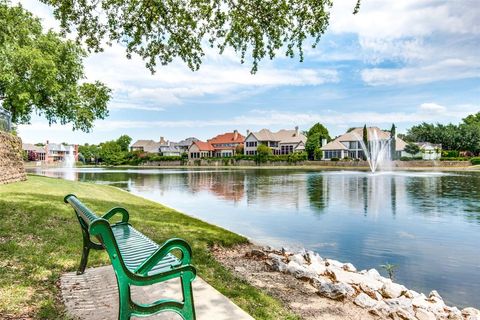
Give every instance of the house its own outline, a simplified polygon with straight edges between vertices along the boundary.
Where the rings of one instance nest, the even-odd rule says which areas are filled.
[[[247,131],[247,136],[245,139],[245,145],[244,149],[246,155],[256,155],[258,146],[263,144],[271,148],[274,155],[285,155],[294,152],[305,150],[306,136],[299,132],[298,126],[293,130],[281,130],[277,132],[272,132],[267,129],[263,129],[257,132],[251,132]]]
[[[183,152],[188,152],[188,150],[191,145],[194,141],[198,141],[200,140],[194,137],[189,137],[176,143],[177,147],[181,149],[183,154]]]
[[[157,142],[153,140],[138,140],[133,144],[130,146],[130,150],[133,151],[139,151],[149,153],[159,153],[160,151],[160,147],[163,146],[169,145],[169,141],[164,139],[164,137],[160,137],[160,141]]]
[[[323,141],[321,149],[323,152],[322,160],[328,160],[333,158],[344,159],[342,158],[361,159],[365,158],[365,154],[362,148],[363,134],[363,129],[362,127],[356,128],[336,138],[328,143],[324,143],[327,141]],[[391,137],[389,131],[382,130],[377,127],[369,127],[367,130],[367,136],[369,141],[376,139],[383,141],[388,141]],[[401,138],[395,137],[395,151],[398,157],[404,148],[406,144]]]
[[[22,148],[27,154],[29,162],[30,161],[45,161],[46,157],[46,155],[45,146],[31,144],[29,143],[24,143],[22,144]]]
[[[78,161],[78,145],[69,145],[65,144],[49,143],[48,140],[45,146],[46,156],[45,160],[47,163],[58,162]]]
[[[181,155],[184,151],[176,144],[178,143],[169,142],[168,144],[159,146],[159,152],[160,152],[162,156],[181,156]]]
[[[214,157],[231,157],[235,155],[236,149],[239,145],[243,145],[245,138],[243,135],[239,134],[237,130],[233,130],[235,131],[218,135],[215,137],[206,141],[213,146],[214,150]]]
[[[47,163],[62,162],[74,162],[78,161],[78,145],[74,145],[51,143],[48,140],[45,145],[41,146],[35,146],[35,145],[26,143],[22,145],[24,151],[28,153],[30,159],[34,161],[43,161]]]
[[[194,141],[190,146],[188,150],[188,155],[189,159],[198,159],[212,157],[214,154],[215,150],[213,146],[209,143],[198,140],[199,141]]]
[[[416,142],[418,143],[413,143],[415,144],[420,148],[420,152],[414,155],[407,153],[403,150],[401,152],[401,157],[407,157],[411,158],[415,157],[416,158],[420,158],[420,157],[424,160],[437,160],[441,158],[442,150],[442,145],[440,144],[433,144],[429,142]]]

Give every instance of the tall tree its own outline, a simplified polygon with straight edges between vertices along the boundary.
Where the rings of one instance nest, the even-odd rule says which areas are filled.
[[[390,132],[390,145],[391,157],[390,155],[391,160],[395,160],[396,158],[396,127],[393,123]]]
[[[366,124],[365,124],[363,128],[363,138],[362,136],[363,142],[364,144],[367,152],[370,152],[370,149],[368,139],[368,130]],[[366,155],[365,158],[366,160]]]
[[[123,152],[129,151],[129,147],[132,140],[132,139],[130,136],[126,135],[121,135],[116,141],[119,146],[120,144],[121,151],[125,151]]]
[[[217,50],[221,54],[227,48],[232,48],[240,57],[242,63],[247,59],[252,61],[252,72],[256,72],[259,62],[266,56],[273,59],[279,50],[285,50],[285,55],[292,58],[296,56],[303,62],[303,50],[307,39],[312,39],[311,44],[314,48],[319,42],[329,23],[329,10],[332,6],[333,0],[290,0],[268,1],[249,0],[173,1],[82,1],[60,0],[40,0],[54,8],[55,17],[60,20],[63,30],[69,32],[75,29],[78,39],[84,42],[91,50],[101,51],[105,45],[115,42],[122,43],[126,48],[128,58],[135,52],[146,61],[146,66],[153,72],[158,62],[163,65],[169,64],[176,58],[181,58],[193,71],[198,69],[205,54],[204,48],[206,45]],[[359,0],[353,12],[358,13]]]
[[[319,156],[321,159],[322,153],[320,149],[322,145],[322,140],[330,141],[331,139],[329,135],[328,129],[320,123],[316,123],[306,132],[307,140],[305,147],[305,151],[306,151],[308,155],[308,159],[313,160],[319,160]]]
[[[467,125],[480,125],[480,112],[478,112],[475,114],[470,115],[463,119],[463,123]]]
[[[12,113],[12,121],[16,124],[29,123],[32,112],[45,116],[49,123],[72,124],[75,130],[89,131],[92,127],[94,120],[104,118],[108,115],[107,104],[110,98],[111,90],[102,83],[97,81],[90,83],[84,81],[83,59],[86,55],[85,51],[73,41],[65,40],[53,31],[44,32],[39,19],[34,17],[27,11],[20,6],[11,6],[7,0],[0,0],[0,105]]]

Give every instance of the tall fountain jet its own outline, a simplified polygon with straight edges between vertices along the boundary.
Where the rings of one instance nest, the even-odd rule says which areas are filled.
[[[391,143],[393,138],[391,137],[388,139],[380,139],[376,130],[369,128],[367,131],[367,137],[368,135],[367,144],[355,132],[354,134],[358,140],[364,153],[369,166],[372,173],[375,173],[378,168],[383,164],[387,163],[391,161]]]

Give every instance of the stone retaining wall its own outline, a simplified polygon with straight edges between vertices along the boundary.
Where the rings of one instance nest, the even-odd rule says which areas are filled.
[[[0,132],[0,184],[4,184],[13,182],[26,180],[26,175],[23,163],[23,159],[22,142],[20,138],[5,132]]]

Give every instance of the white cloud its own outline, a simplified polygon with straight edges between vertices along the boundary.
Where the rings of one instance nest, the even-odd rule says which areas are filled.
[[[447,108],[441,105],[440,105],[436,103],[431,102],[427,103],[422,103],[419,107],[420,112],[433,114],[438,113],[443,113],[447,111]]]
[[[470,114],[478,112],[480,105],[456,105],[448,108],[433,102],[426,102],[417,107],[417,111],[409,112],[388,112],[384,113],[374,112],[340,112],[326,109],[321,112],[286,112],[274,110],[253,110],[245,114],[223,119],[200,120],[194,119],[151,121],[103,120],[96,123],[95,133],[119,130],[127,131],[133,129],[162,129],[177,128],[192,132],[198,131],[198,129],[210,127],[225,127],[230,129],[234,127],[254,129],[259,129],[264,127],[277,128],[292,128],[297,125],[306,128],[315,123],[319,122],[330,127],[344,129],[352,126],[366,124],[370,125],[413,124],[424,121],[431,123],[440,122],[444,123],[451,122],[455,123]],[[30,125],[19,125],[19,130],[22,135],[28,135],[38,131],[66,132],[71,131],[71,126],[54,125],[50,127],[44,122],[36,122]]]
[[[275,67],[268,65],[255,75],[250,74],[250,66],[245,66],[227,59],[219,60],[212,54],[207,54],[204,62],[199,71],[192,72],[182,63],[175,62],[168,66],[159,67],[158,71],[153,75],[145,68],[144,63],[139,57],[134,57],[130,60],[126,60],[124,48],[118,45],[106,49],[104,53],[93,55],[86,60],[85,66],[88,79],[103,81],[113,89],[115,98],[129,99],[132,106],[136,103],[149,105],[153,104],[163,107],[182,104],[184,99],[200,97],[207,95],[228,96],[231,100],[237,91],[250,90],[269,87],[317,85],[339,81],[337,70],[332,69],[319,69],[299,68],[295,69]]]
[[[473,61],[451,58],[445,60],[433,61],[427,64],[400,68],[375,68],[363,69],[361,72],[362,79],[367,83],[374,86],[379,85],[410,84],[416,84],[427,83],[440,80],[453,80],[480,77],[480,61]]]
[[[480,28],[477,20],[480,15],[480,7],[475,0],[454,1],[442,0],[362,1],[360,13],[355,16],[351,14],[355,1],[335,1],[332,12],[330,29],[333,33],[342,34],[349,33],[357,35],[361,50],[361,58],[367,63],[374,66],[364,68],[361,72],[362,79],[369,85],[415,84],[435,81],[480,77]],[[385,61],[396,64],[395,66],[381,67],[376,66]]]

